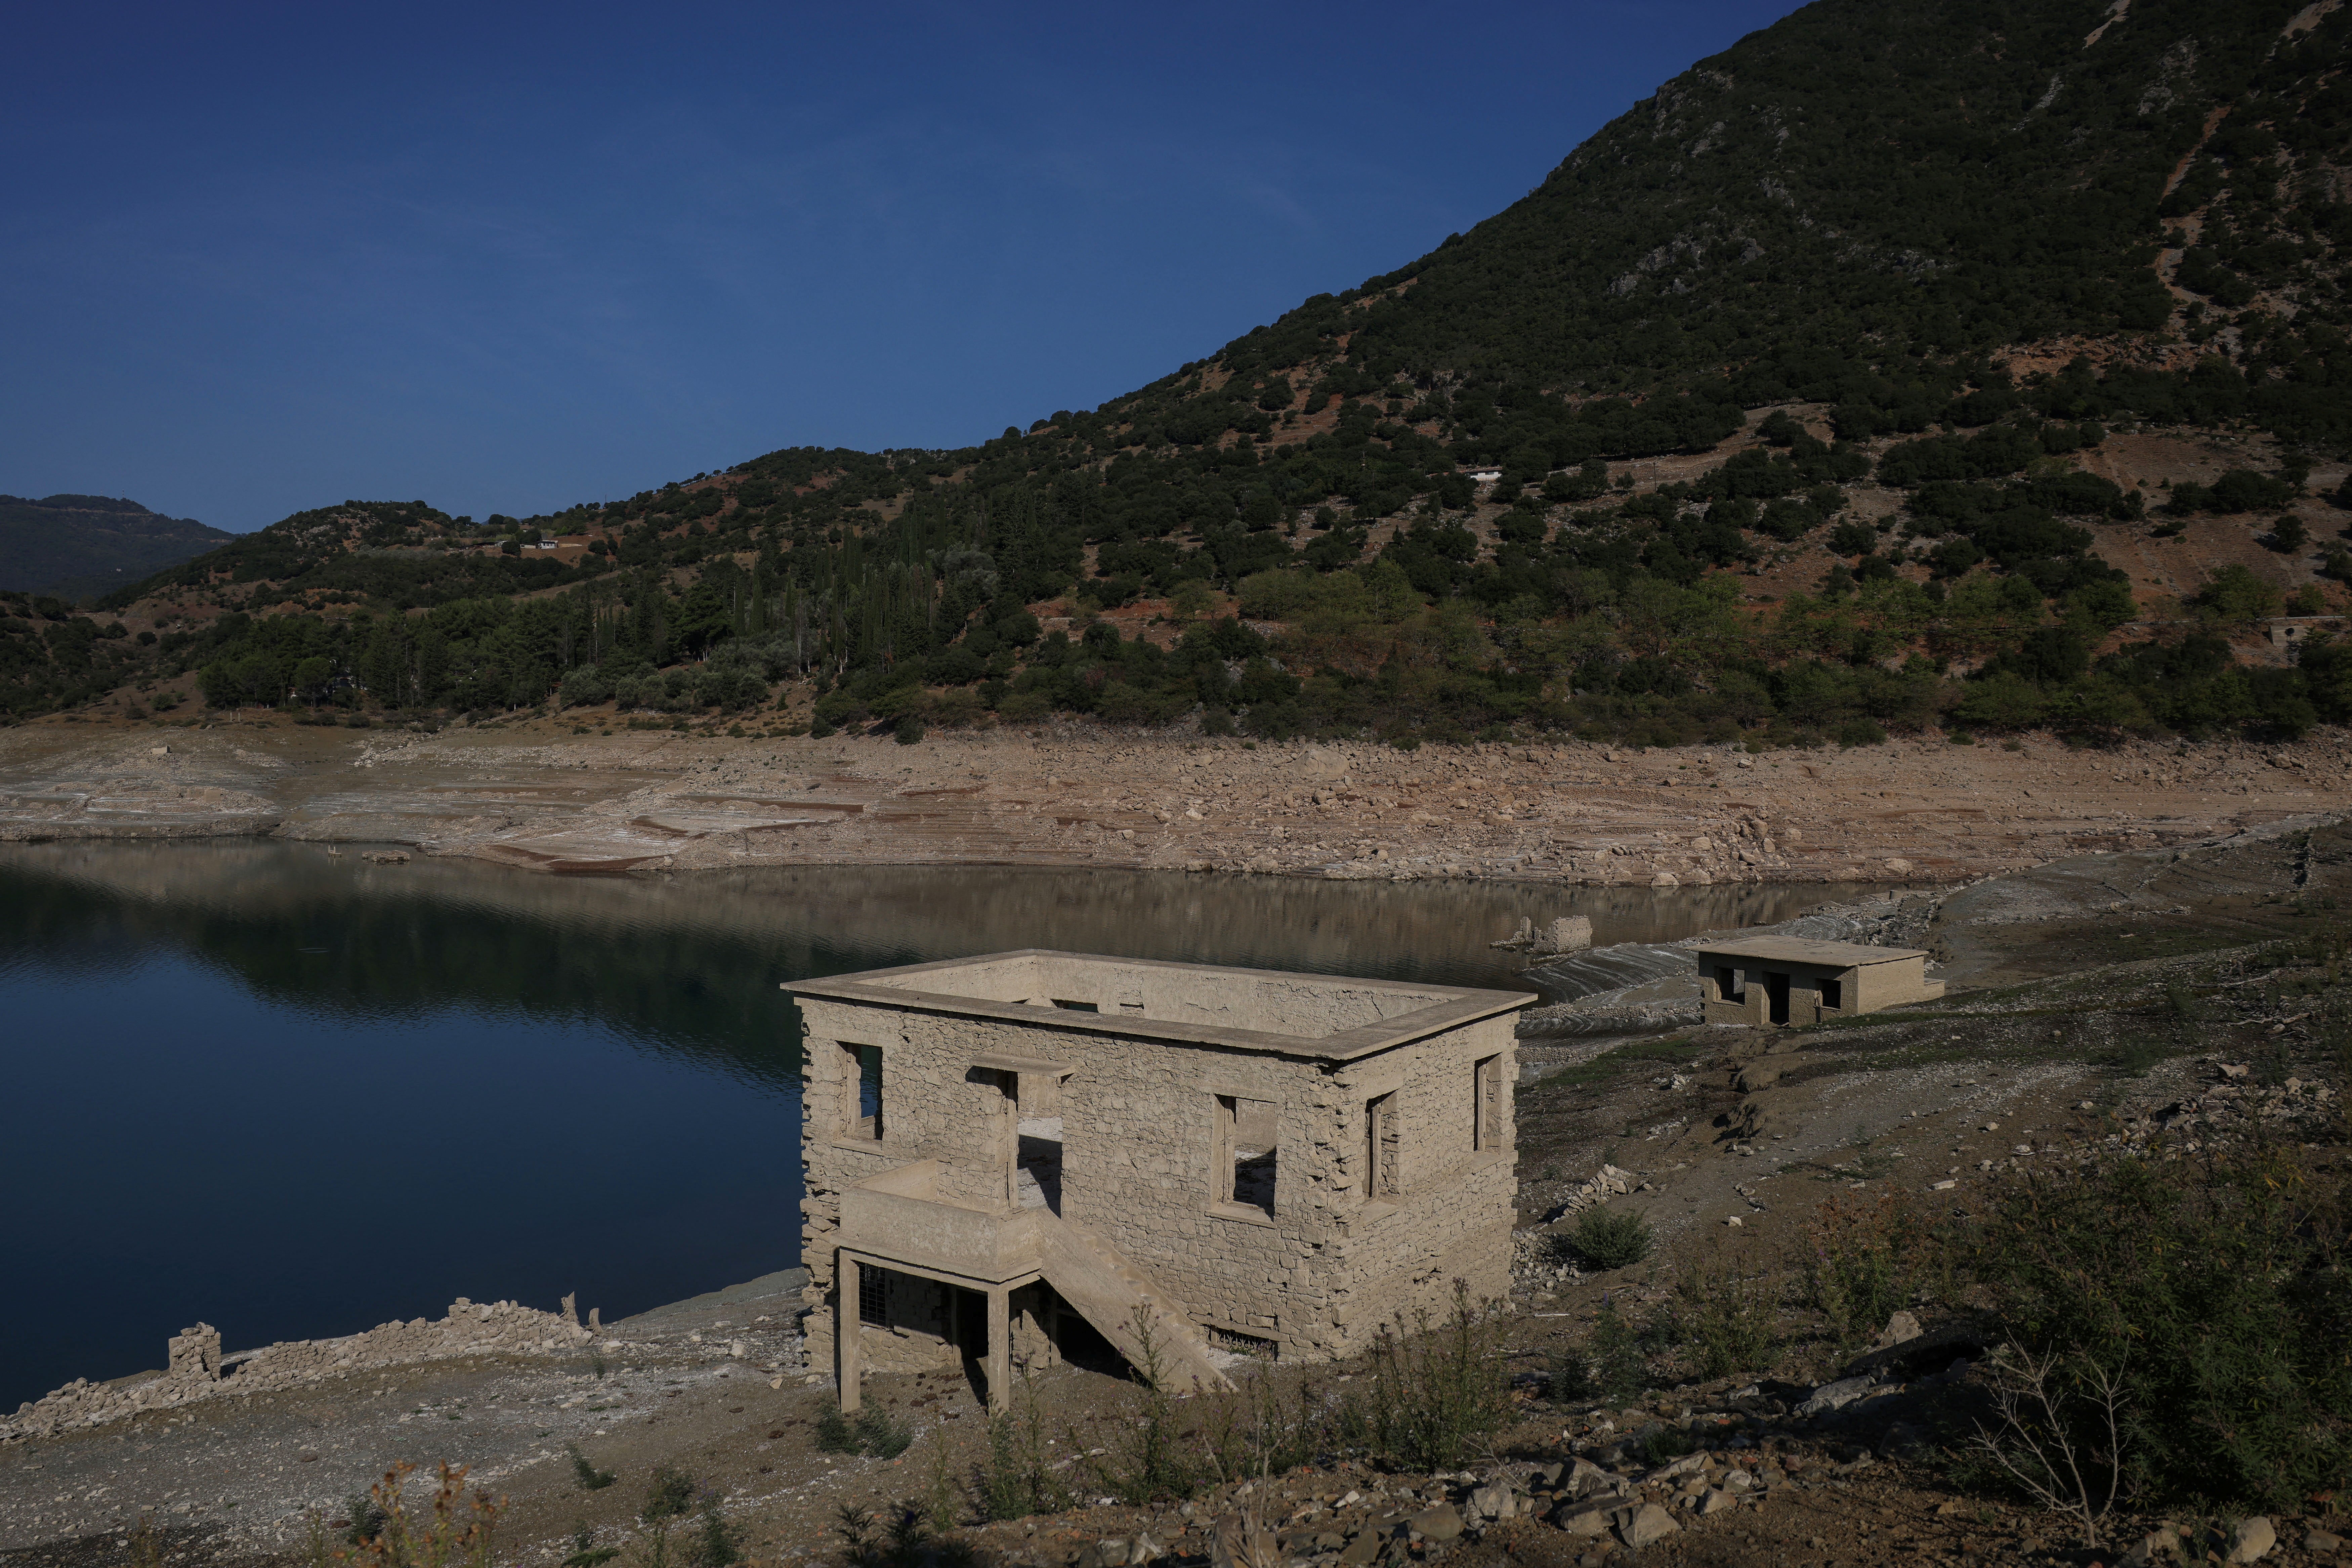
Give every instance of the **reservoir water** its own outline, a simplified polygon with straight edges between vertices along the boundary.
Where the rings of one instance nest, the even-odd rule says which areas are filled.
[[[443,859],[381,867],[310,844],[195,843],[0,847],[0,1065],[7,1200],[0,1211],[0,1409],[81,1376],[106,1379],[161,1365],[167,1336],[203,1319],[236,1351],[440,1313],[457,1295],[551,1308],[570,1290],[610,1320],[798,1262],[799,1020],[778,984],[794,979],[1026,946],[1520,989],[1518,959],[1486,946],[1527,916],[1591,915],[1599,942],[1656,941],[1789,917],[1832,894],[1816,886],[1595,889],[976,868],[777,868],[671,878],[551,878]]]

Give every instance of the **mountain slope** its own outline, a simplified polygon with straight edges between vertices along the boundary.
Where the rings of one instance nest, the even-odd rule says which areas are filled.
[[[1029,720],[1055,710],[1207,730],[1449,738],[1568,730],[1648,741],[1852,742],[1924,726],[2293,730],[2352,714],[2352,661],[2322,637],[2292,669],[2245,668],[2263,616],[2334,608],[2352,574],[2344,512],[2307,482],[2352,447],[2344,255],[2352,245],[2352,10],[2260,0],[2221,7],[2179,0],[1822,0],[1677,77],[1575,151],[1528,197],[1406,267],[1298,309],[1138,392],[957,452],[784,450],[612,504],[469,529],[417,501],[309,511],[108,600],[160,631],[159,668],[200,670],[215,702],[304,700],[345,676],[341,700],[478,710],[558,701],[686,714],[778,700],[817,725]],[[82,689],[61,677],[20,687],[19,710]]]
[[[193,520],[166,518],[128,500],[61,493],[39,500],[0,495],[0,589],[33,591],[73,599],[106,593],[137,582],[161,568],[193,557],[236,537]]]

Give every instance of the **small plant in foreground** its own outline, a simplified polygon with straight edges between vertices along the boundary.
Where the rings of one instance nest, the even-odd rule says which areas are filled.
[[[854,1435],[857,1447],[871,1457],[883,1459],[896,1458],[912,1444],[913,1435],[911,1426],[895,1420],[878,1405],[867,1405],[861,1409],[854,1424]]]
[[[1661,1424],[1643,1429],[1637,1447],[1645,1465],[1654,1467],[1688,1455],[1697,1448],[1696,1439],[1684,1427]]]
[[[2055,1475],[2070,1452],[2100,1496],[2108,1495],[2104,1467],[2121,1470],[2123,1495],[2270,1512],[2352,1483],[2352,1363],[2342,1352],[2352,1314],[2352,1280],[2342,1264],[2352,1237],[2343,1190],[2294,1149],[2262,1149],[2159,1162],[2126,1157],[2062,1173],[2035,1174],[2001,1190],[1970,1237],[1969,1266],[2016,1370],[2020,1410],[2063,1433],[2065,1448],[2042,1467]]]
[[[385,1521],[383,1510],[371,1492],[354,1492],[347,1497],[345,1503],[344,1540],[347,1544],[355,1546],[372,1538],[381,1531]]]
[[[1988,1459],[2045,1510],[2069,1516],[2078,1527],[2087,1548],[2100,1546],[2101,1524],[2116,1502],[2124,1476],[2122,1461],[2126,1382],[2118,1372],[2084,1356],[2032,1353],[2007,1343],[1996,1349],[1987,1362],[1988,1384],[1996,1418],[1990,1426],[1978,1423],[1969,1445],[1978,1457]]]
[[[1556,1360],[1549,1374],[1549,1391],[1553,1401],[1596,1400],[1617,1402],[1630,1398],[1648,1384],[1648,1367],[1634,1329],[1625,1321],[1613,1301],[1604,1297],[1596,1315],[1594,1328],[1583,1343]]]
[[[943,1533],[955,1528],[961,1521],[961,1500],[950,1462],[944,1433],[935,1433],[930,1450],[931,1460],[923,1507],[926,1521],[934,1531]]]
[[[696,1568],[730,1568],[742,1558],[737,1530],[725,1519],[716,1493],[706,1493],[702,1500],[700,1514],[687,1556]]]
[[[656,1466],[650,1478],[646,1500],[640,1513],[640,1519],[648,1523],[683,1516],[691,1510],[696,1498],[697,1483],[692,1476],[674,1467],[666,1464]]]
[[[573,1552],[562,1560],[562,1568],[598,1568],[620,1554],[618,1548],[595,1546],[594,1542],[594,1530],[583,1521],[576,1521],[572,1536]]]
[[[314,1530],[311,1551],[314,1568],[338,1564],[356,1568],[491,1568],[496,1525],[503,1502],[478,1489],[468,1495],[464,1487],[466,1467],[440,1464],[438,1483],[427,1516],[411,1516],[403,1495],[406,1478],[416,1467],[404,1461],[394,1465],[369,1493],[382,1521],[373,1534],[348,1547],[330,1552]]]
[[[1699,1268],[1687,1274],[1676,1289],[1692,1311],[1684,1326],[1685,1345],[1699,1378],[1711,1379],[1735,1372],[1760,1372],[1770,1366],[1780,1342],[1772,1325],[1776,1294],[1767,1275],[1744,1275],[1729,1268],[1709,1271]]]
[[[1912,1294],[1911,1258],[1916,1241],[1910,1215],[1890,1194],[1873,1204],[1832,1199],[1823,1204],[1808,1227],[1811,1249],[1805,1282],[1809,1304],[1822,1314],[1832,1341],[1847,1347],[1873,1337],[1895,1310],[1906,1304]]]
[[[1423,1472],[1453,1468],[1469,1458],[1507,1419],[1511,1406],[1508,1385],[1496,1355],[1500,1317],[1495,1307],[1472,1303],[1465,1282],[1455,1280],[1453,1307],[1443,1324],[1433,1324],[1425,1310],[1418,1313],[1410,1334],[1401,1321],[1381,1327],[1370,1353],[1370,1390],[1347,1415],[1381,1462]]]
[[[843,1537],[842,1559],[848,1568],[962,1568],[971,1561],[971,1553],[962,1543],[937,1539],[919,1510],[902,1505],[892,1510],[887,1524],[879,1524],[874,1511],[845,1502],[837,1507],[835,1531]]]
[[[832,1454],[851,1454],[858,1451],[857,1440],[848,1420],[833,1405],[827,1405],[820,1413],[814,1425],[814,1440],[818,1452]]]
[[[1588,1211],[1569,1237],[1569,1243],[1576,1254],[1597,1269],[1609,1270],[1628,1267],[1648,1258],[1654,1245],[1654,1233],[1649,1224],[1638,1215],[1606,1209]]]
[[[584,1455],[576,1444],[566,1444],[566,1452],[572,1467],[576,1485],[583,1490],[599,1490],[613,1485],[617,1478],[614,1472],[598,1469]]]
[[[1055,1468],[1034,1387],[1025,1378],[1015,1388],[1014,1408],[990,1416],[987,1430],[989,1456],[975,1473],[973,1489],[982,1515],[991,1521],[1013,1520],[1038,1513],[1056,1511],[1070,1505],[1073,1499]]]
[[[1085,1456],[1085,1465],[1091,1479],[1104,1491],[1130,1506],[1188,1498],[1196,1489],[1198,1478],[1180,1455],[1173,1400],[1167,1387],[1164,1360],[1149,1314],[1138,1308],[1129,1321],[1141,1358],[1136,1373],[1142,1389],[1139,1411],[1122,1414],[1108,1424],[1097,1421],[1087,1443],[1070,1434],[1071,1447]]]

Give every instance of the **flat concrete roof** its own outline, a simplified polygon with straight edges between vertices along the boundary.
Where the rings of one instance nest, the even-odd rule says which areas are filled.
[[[1696,953],[1711,956],[1748,958],[1824,967],[1851,968],[1931,956],[1925,951],[1890,948],[1856,943],[1765,935],[1707,943],[1693,948]]]
[[[779,987],[798,996],[898,1010],[994,1018],[1083,1036],[1106,1036],[1171,1045],[1205,1046],[1338,1062],[1350,1061],[1496,1015],[1516,1011],[1538,1000],[1531,994],[1316,973],[1183,963],[1045,950],[1013,950],[971,957],[783,984]],[[1361,1026],[1315,1037],[1143,1017],[1133,1014],[1072,1010],[959,994],[955,973],[1025,957],[1129,970],[1146,969],[1215,978],[1280,982],[1301,987],[1328,986],[1334,993],[1371,991],[1429,1000],[1424,1005]]]

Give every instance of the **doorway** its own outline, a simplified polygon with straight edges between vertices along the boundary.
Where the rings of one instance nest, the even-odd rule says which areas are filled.
[[[1013,1202],[1019,1207],[1045,1207],[1058,1216],[1062,1212],[1064,1129],[1059,1079],[1046,1074],[1020,1074],[1015,1080],[1016,1163]]]
[[[1786,1025],[1790,1022],[1789,1005],[1791,976],[1786,973],[1767,972],[1763,976],[1768,1004],[1768,1021],[1774,1025]]]
[[[987,1299],[984,1293],[961,1287],[944,1287],[952,1298],[951,1319],[953,1335],[967,1382],[984,1409],[987,1402],[987,1373],[989,1347]]]

